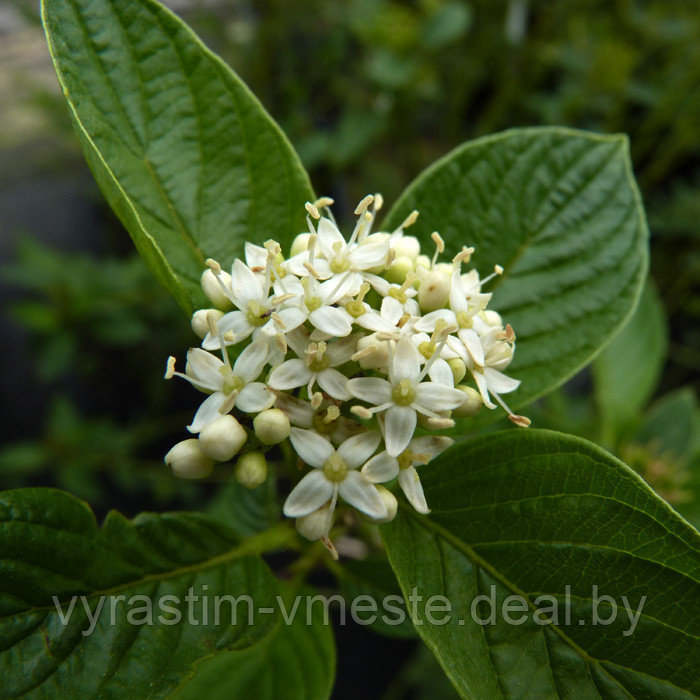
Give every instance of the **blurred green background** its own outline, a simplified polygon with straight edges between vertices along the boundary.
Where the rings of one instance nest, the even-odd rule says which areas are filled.
[[[628,328],[591,367],[529,411],[535,426],[555,428],[587,437],[620,456],[697,526],[700,521],[700,424],[696,395],[700,365],[700,14],[696,3],[677,0],[568,2],[421,0],[394,3],[386,0],[298,1],[181,0],[168,3],[240,74],[287,133],[311,175],[317,193],[334,196],[341,219],[365,193],[380,191],[390,203],[424,167],[463,141],[514,126],[558,124],[604,132],[627,132],[652,231],[651,281]],[[181,356],[194,339],[186,318],[140,263],[125,232],[107,208],[84,163],[57,88],[33,0],[0,0],[0,251],[2,427],[0,489],[32,484],[57,485],[91,501],[99,513],[112,506],[131,514],[144,508],[203,507],[217,485],[184,483],[171,477],[160,460],[171,444],[180,439],[194,404],[188,388],[161,381],[161,370],[169,353]],[[414,670],[388,687],[386,698],[421,697],[427,676]]]

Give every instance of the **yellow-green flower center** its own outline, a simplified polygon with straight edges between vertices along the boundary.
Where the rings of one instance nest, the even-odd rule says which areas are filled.
[[[304,302],[309,312],[313,312],[322,306],[322,302],[321,298],[314,296],[304,298]]]
[[[392,392],[392,399],[395,404],[399,406],[410,406],[413,402],[415,398],[415,390],[412,382],[407,379],[402,379],[399,383],[394,386]]]
[[[328,368],[330,364],[330,360],[327,354],[324,353],[323,355],[317,355],[312,359],[308,362],[308,366],[311,371],[316,373],[321,372]]]
[[[470,329],[473,325],[473,319],[466,311],[461,311],[456,314],[456,319],[458,324],[461,329]]]
[[[404,450],[397,458],[400,470],[404,470],[412,466],[414,461],[414,457],[413,452],[409,449]]]
[[[354,318],[358,318],[364,314],[365,310],[363,302],[358,300],[349,301],[345,306],[346,311]]]
[[[270,313],[268,312],[270,311],[255,301],[250,301],[248,307],[246,318],[251,325],[257,327],[264,325],[268,322]]]
[[[224,378],[224,382],[222,388],[222,392],[227,395],[229,395],[235,391],[239,391],[244,388],[245,382],[241,377],[234,375],[228,367],[222,367],[220,370]]]
[[[331,260],[330,265],[329,265],[332,272],[338,274],[347,271],[350,265],[349,261],[339,255]]]
[[[329,458],[323,468],[324,474],[329,481],[336,483],[343,481],[346,477],[348,472],[348,467],[344,460],[340,457],[338,453],[334,452]]]

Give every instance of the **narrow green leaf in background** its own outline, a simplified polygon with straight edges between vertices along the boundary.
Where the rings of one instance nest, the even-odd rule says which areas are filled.
[[[98,697],[163,697],[193,672],[196,661],[235,649],[246,649],[274,631],[277,615],[255,615],[250,625],[247,604],[239,604],[234,622],[230,603],[222,601],[219,624],[215,624],[214,595],[250,596],[255,606],[274,608],[278,584],[257,553],[284,546],[286,530],[269,530],[242,543],[229,529],[196,513],[142,514],[131,522],[113,511],[99,529],[90,508],[73,496],[50,489],[23,489],[0,493],[0,685],[2,697]],[[86,596],[74,602],[68,622],[63,624],[54,601],[59,600],[63,615],[68,615],[72,596]],[[202,595],[212,602],[205,622]],[[190,590],[200,599],[189,603],[185,597]],[[151,618],[143,608],[151,601]],[[90,616],[98,616],[92,632]]]
[[[700,536],[626,466],[601,449],[581,439],[552,432],[531,430],[493,433],[452,448],[420,471],[431,513],[427,518],[403,506],[395,521],[381,527],[382,537],[420,636],[428,644],[462,696],[470,698],[554,697],[655,698],[689,697],[700,690],[700,583]],[[447,624],[430,624],[426,601],[439,593],[451,602],[451,615]],[[626,606],[637,612],[642,602],[641,614],[634,629]],[[503,603],[512,595],[510,613],[510,622],[503,612]],[[475,622],[473,608],[486,625]],[[553,619],[552,600],[560,606]],[[423,599],[410,604],[411,593]],[[566,617],[568,592],[570,619]]]
[[[289,142],[252,93],[220,59],[208,50],[182,21],[154,0],[43,0],[43,20],[51,53],[84,153],[106,198],[121,219],[147,263],[187,310],[204,302],[198,282],[208,256],[229,267],[234,257],[242,253],[244,240],[260,243],[272,237],[285,245],[304,228],[304,201],[314,198],[308,177]]]
[[[504,274],[486,289],[496,291],[491,304],[513,327],[517,336],[515,359],[507,372],[523,382],[509,401],[515,409],[552,390],[589,362],[632,312],[646,275],[648,233],[638,190],[632,174],[625,136],[604,136],[557,127],[515,129],[464,144],[427,169],[408,188],[390,212],[383,228],[392,231],[413,208],[421,212],[417,223],[410,229],[428,246],[431,231],[440,231],[450,251],[473,245],[477,250],[472,260],[482,276],[491,273],[497,263],[505,268]]]
[[[626,427],[632,423],[653,393],[660,377],[668,345],[666,321],[663,305],[655,288],[648,283],[632,316],[612,342],[602,351],[593,364],[596,400],[599,408],[604,437],[609,444],[614,444]]]

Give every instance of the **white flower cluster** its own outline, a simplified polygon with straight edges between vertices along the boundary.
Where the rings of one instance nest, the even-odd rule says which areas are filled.
[[[298,235],[286,259],[278,243],[269,240],[263,247],[245,243],[245,262],[236,258],[229,275],[212,259],[201,280],[204,291],[217,308],[196,311],[191,322],[203,345],[188,352],[185,373],[175,372],[175,358],[169,358],[166,379],[177,374],[208,395],[187,428],[200,437],[177,444],[165,459],[179,476],[194,478],[208,475],[216,461],[228,461],[241,451],[249,436],[251,419],[257,449],[289,439],[296,453],[312,470],[302,477],[284,503],[284,514],[297,520],[298,531],[310,538],[327,541],[338,497],[379,523],[396,514],[397,500],[382,484],[396,479],[411,505],[423,514],[429,511],[415,466],[429,461],[453,442],[446,436],[413,437],[418,425],[431,431],[454,427],[453,415],[473,415],[482,403],[490,409],[502,404],[515,424],[527,427],[528,418],[514,415],[500,397],[520,384],[502,373],[514,357],[515,335],[496,312],[485,309],[491,297],[481,287],[503,269],[480,281],[477,270],[462,271],[474,251],[465,247],[448,263],[438,261],[445,245],[437,232],[432,235],[436,248],[432,260],[421,253],[419,240],[403,232],[418,218],[415,211],[393,233],[371,231],[382,197],[369,195],[356,207],[357,222],[347,242],[330,216],[319,213],[333,203],[328,197],[306,205],[309,232]],[[264,456],[252,449],[237,460],[236,477],[251,488],[265,481],[267,471]],[[241,350],[232,364],[226,348],[241,344]],[[462,384],[468,371],[477,388]]]

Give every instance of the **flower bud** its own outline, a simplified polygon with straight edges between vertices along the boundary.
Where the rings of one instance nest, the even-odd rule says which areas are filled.
[[[390,283],[401,284],[405,281],[407,275],[414,270],[414,264],[412,260],[405,256],[397,256],[394,261],[385,272],[384,276]]]
[[[193,314],[191,321],[192,328],[199,338],[200,336],[203,340],[210,331],[208,318],[211,314],[217,323],[223,316],[225,314],[217,309],[200,309]]]
[[[234,306],[222,288],[220,282],[227,287],[231,284],[231,276],[222,270],[217,277],[210,268],[203,272],[201,279],[201,285],[204,292],[214,306],[222,310],[229,310]]]
[[[290,253],[290,257],[294,256],[307,251],[310,233],[302,233],[296,236],[291,246]]]
[[[388,489],[380,485],[375,485],[375,487],[379,493],[387,509],[387,514],[385,517],[376,519],[372,518],[370,520],[375,523],[386,523],[392,521],[396,515],[398,507],[398,501],[392,492]]]
[[[329,529],[329,505],[326,504],[307,515],[297,518],[295,525],[298,532],[308,540],[315,541],[326,535]]]
[[[290,423],[289,419],[285,413],[279,409],[273,408],[262,411],[258,414],[253,421],[253,425],[256,437],[264,444],[269,445],[277,444],[287,438],[290,434]]]
[[[431,264],[431,259],[426,255],[422,254],[418,255],[415,261],[415,265],[416,271],[426,271],[430,270]]]
[[[360,338],[357,346],[358,352],[367,348],[371,348],[372,352],[360,358],[359,362],[361,369],[369,369],[386,370],[388,363],[388,346],[386,342],[378,340],[375,333]]]
[[[250,452],[240,456],[236,462],[234,469],[234,477],[240,484],[249,489],[254,489],[261,485],[266,481],[268,473],[268,468],[265,456],[259,452]]]
[[[210,475],[213,469],[214,464],[214,460],[204,455],[200,447],[199,440],[192,438],[177,443],[165,456],[164,461],[171,469],[176,476],[186,479],[195,479],[204,478]]]
[[[455,416],[463,417],[476,415],[483,403],[480,393],[475,389],[466,385],[459,385],[455,387],[463,392],[466,397],[464,403],[458,407],[453,412]]]
[[[454,385],[457,386],[464,378],[466,374],[466,366],[463,360],[459,358],[454,358],[447,361],[450,368],[452,372]]]
[[[451,284],[451,276],[442,271],[436,269],[429,272],[421,277],[420,285],[418,289],[418,303],[423,311],[431,312],[442,308],[448,303]]]
[[[402,257],[408,257],[411,261],[415,262],[420,253],[420,242],[415,236],[404,235],[391,244],[391,246],[396,252],[397,258]]]
[[[238,453],[247,440],[247,433],[237,420],[232,415],[224,415],[207,425],[199,434],[200,449],[206,456],[221,462],[228,461]]]
[[[482,318],[489,326],[494,327],[502,325],[502,319],[499,313],[493,310],[486,309],[482,313]]]

